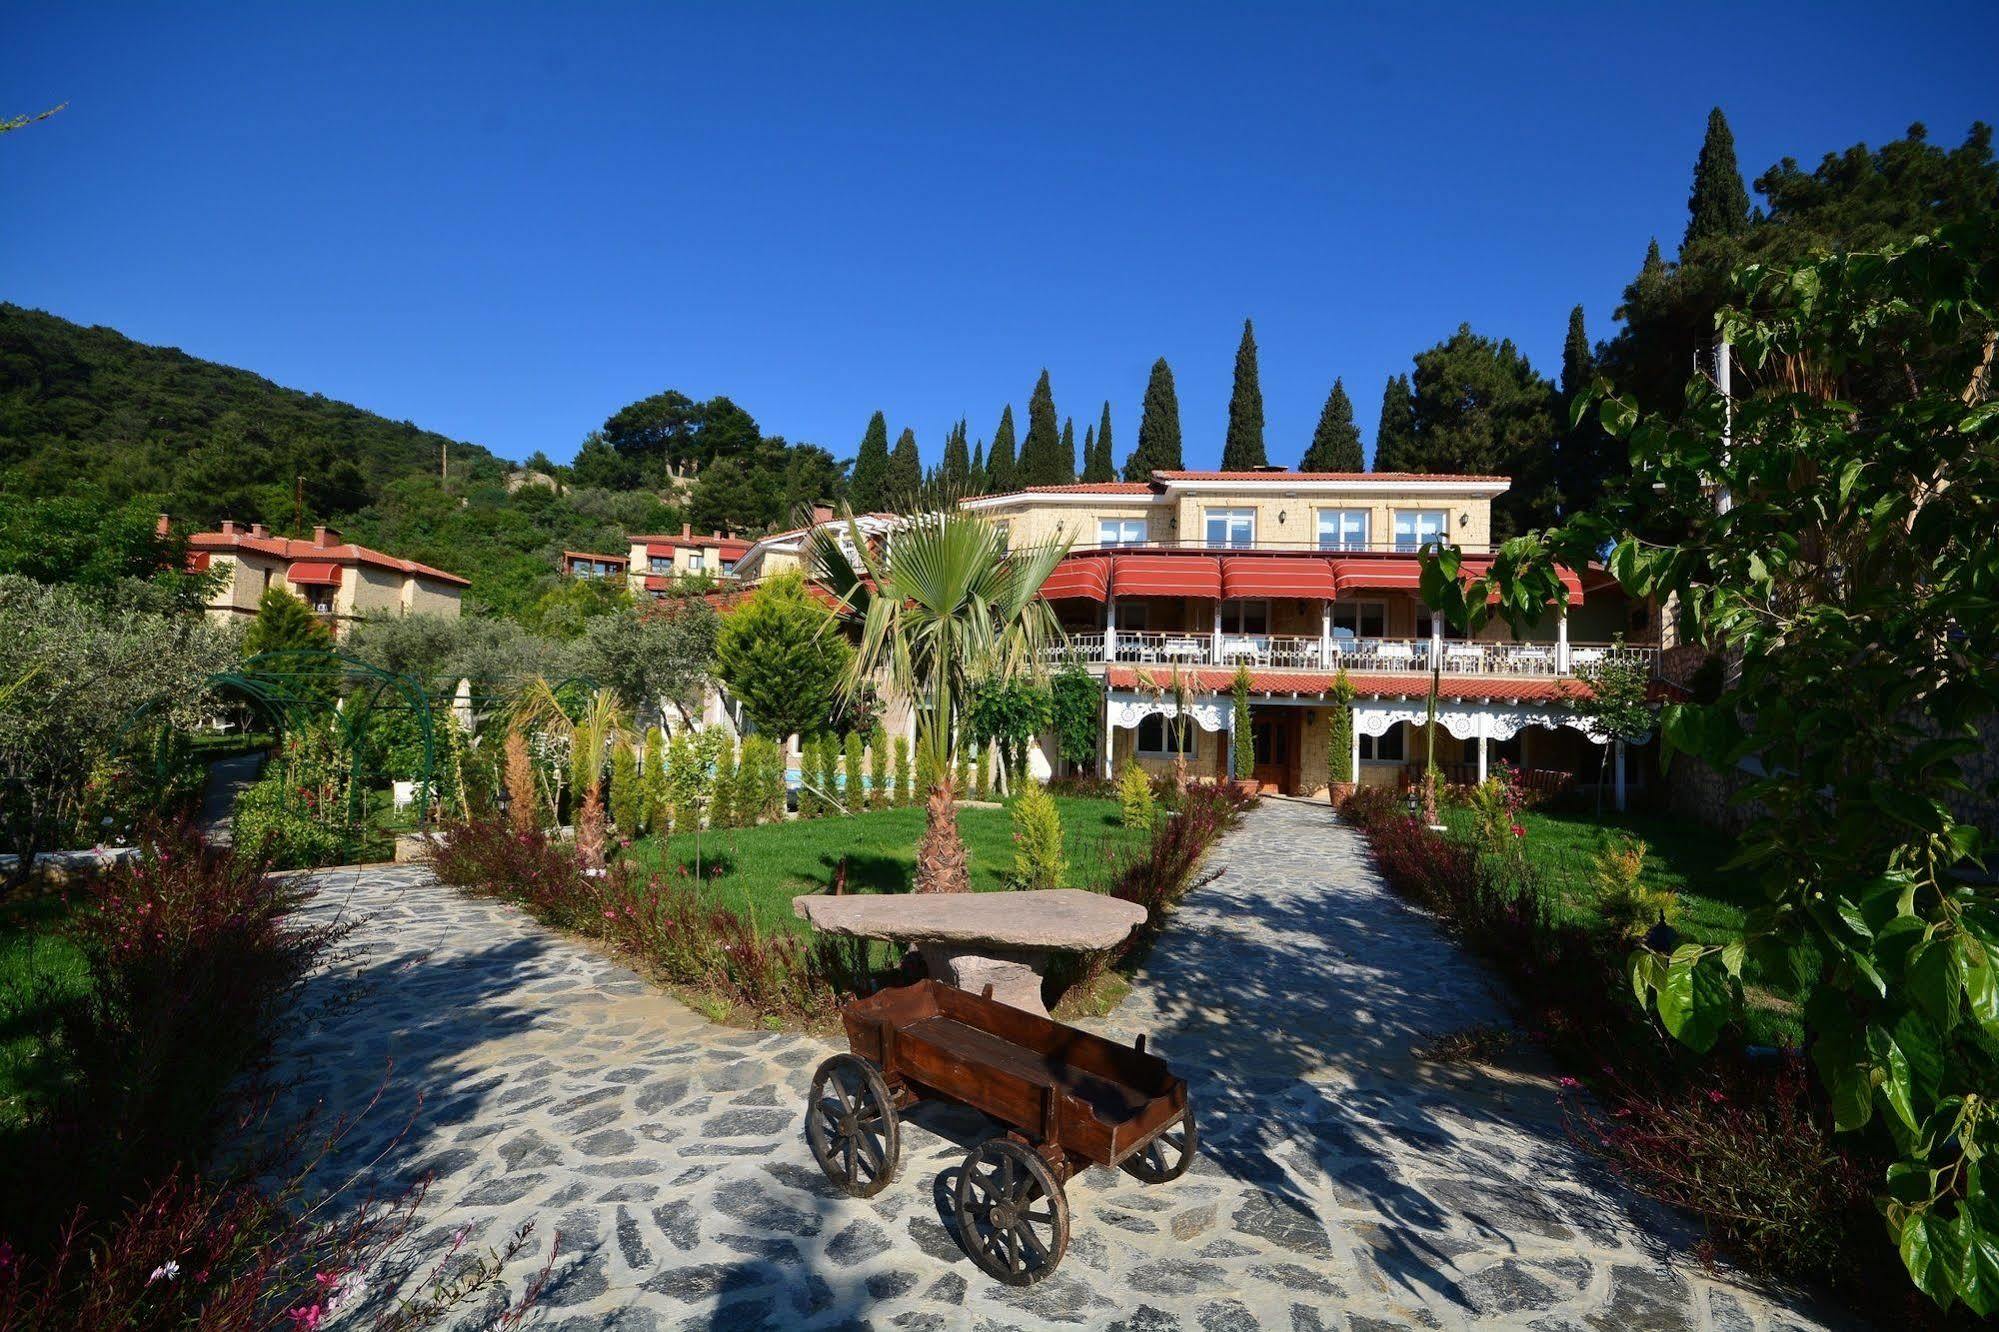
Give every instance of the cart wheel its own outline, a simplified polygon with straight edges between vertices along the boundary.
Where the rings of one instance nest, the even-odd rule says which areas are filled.
[[[1144,1183],[1159,1184],[1177,1179],[1190,1168],[1197,1150],[1198,1140],[1193,1104],[1190,1100],[1179,1117],[1139,1151],[1124,1161],[1121,1168]]]
[[[963,1162],[956,1188],[956,1219],[961,1243],[979,1268],[1010,1286],[1033,1285],[1054,1270],[1065,1254],[1069,1233],[1069,1212],[1062,1188],[1040,1156],[1010,1140],[995,1137],[975,1148]]]
[[[808,1103],[806,1133],[812,1154],[830,1180],[849,1196],[871,1197],[886,1187],[893,1177],[899,1160],[899,1123],[893,1100],[879,1072],[869,1062],[850,1053],[829,1058],[815,1071]]]

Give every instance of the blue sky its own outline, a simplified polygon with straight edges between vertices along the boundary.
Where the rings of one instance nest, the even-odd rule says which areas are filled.
[[[1272,461],[1296,463],[1335,375],[1343,376],[1371,441],[1383,378],[1461,323],[1514,341],[1552,375],[1570,306],[1580,301],[1599,339],[1650,235],[1675,247],[1707,108],[1725,107],[1746,169],[1897,136],[1915,119],[1953,146],[1973,119],[1999,120],[1999,6],[1307,6],[560,6],[480,5],[17,5],[0,18],[0,115],[70,102],[58,118],[0,141],[0,298],[114,328],[523,457],[539,447],[561,461],[618,405],[664,388],[734,397],[771,432],[850,456],[873,409],[915,429],[928,460],[960,414],[987,440],[1006,401],[1019,413],[1042,366],[1080,434],[1109,398],[1120,459],[1133,443],[1148,366],[1164,354],[1177,376],[1190,466],[1218,459],[1241,319],[1256,319]]]

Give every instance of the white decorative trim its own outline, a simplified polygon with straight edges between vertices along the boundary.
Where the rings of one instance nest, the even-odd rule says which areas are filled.
[[[1565,708],[1493,704],[1467,704],[1457,699],[1439,703],[1436,721],[1451,735],[1459,740],[1486,739],[1503,741],[1513,738],[1522,728],[1536,726],[1551,728],[1566,726],[1579,731],[1594,743],[1602,744],[1609,738],[1588,720]],[[1379,738],[1400,722],[1424,725],[1429,711],[1423,701],[1356,700],[1352,706],[1356,733]]]
[[[1227,493],[1246,489],[1257,494],[1273,490],[1304,495],[1416,495],[1493,497],[1506,493],[1511,483],[1504,481],[1432,480],[1312,480],[1299,473],[1250,478],[1212,479],[1161,479],[1155,482],[1169,493],[1178,491]]]
[[[1170,696],[1158,697],[1126,691],[1112,691],[1107,702],[1107,717],[1111,726],[1122,729],[1136,729],[1145,717],[1155,715],[1170,717],[1177,715],[1178,707]],[[1190,700],[1186,716],[1202,730],[1213,733],[1229,729],[1232,717],[1232,703],[1226,705],[1217,698]]]

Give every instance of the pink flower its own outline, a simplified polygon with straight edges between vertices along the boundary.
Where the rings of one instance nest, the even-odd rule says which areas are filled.
[[[287,1312],[287,1316],[296,1328],[311,1330],[319,1327],[323,1317],[323,1307],[318,1304],[300,1306]]]
[[[1726,1100],[1725,1096],[1719,1089],[1712,1089],[1707,1092],[1707,1099],[1713,1104],[1723,1104]]]
[[[1524,838],[1526,831],[1522,825],[1516,822],[1511,827],[1512,834],[1517,838]]]
[[[1580,1089],[1581,1084],[1576,1078],[1568,1076],[1564,1076],[1558,1079],[1560,1087],[1566,1090],[1575,1090]]]

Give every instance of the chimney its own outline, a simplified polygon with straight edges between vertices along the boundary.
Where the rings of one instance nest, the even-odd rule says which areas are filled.
[[[714,530],[712,536],[716,539],[722,539],[724,536],[724,532],[720,530]]]
[[[828,504],[816,503],[812,506],[811,513],[812,522],[815,526],[832,522],[835,510]]]
[[[157,515],[155,532],[157,537],[164,539],[171,535],[171,522],[168,514],[163,512]]]
[[[266,538],[268,535],[268,530],[265,524],[261,523],[253,523],[251,526],[250,535],[254,538]]]
[[[220,530],[223,535],[228,536],[232,536],[236,534],[236,525],[234,521],[225,519],[220,523]]]
[[[690,538],[692,534],[691,529],[691,523],[683,523],[681,535],[683,539]]]
[[[336,529],[323,525],[314,526],[312,543],[315,547],[326,548],[341,545],[341,535]]]

